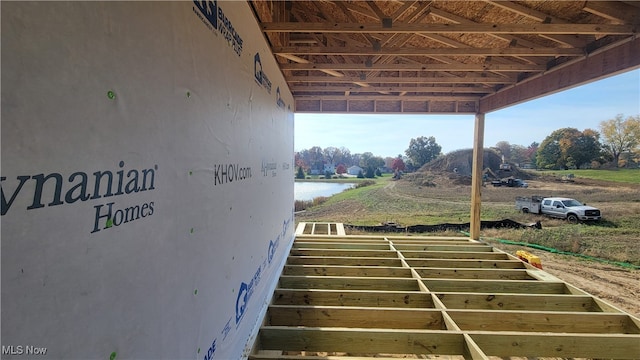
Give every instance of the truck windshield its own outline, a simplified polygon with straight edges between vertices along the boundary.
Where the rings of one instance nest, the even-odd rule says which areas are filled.
[[[569,207],[582,206],[583,204],[576,200],[572,199],[568,200],[566,200],[562,201],[565,207]]]

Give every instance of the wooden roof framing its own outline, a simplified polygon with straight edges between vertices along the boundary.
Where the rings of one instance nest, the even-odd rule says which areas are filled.
[[[257,339],[250,359],[314,359],[415,358],[486,359],[501,357],[639,359],[640,355],[640,320],[522,261],[481,242],[455,237],[311,235],[309,231],[300,231],[295,240]],[[320,225],[302,223],[300,230]]]
[[[249,1],[294,96],[296,112],[385,113],[485,113],[580,84],[595,80],[640,66],[640,2],[628,1],[399,1],[304,1]]]

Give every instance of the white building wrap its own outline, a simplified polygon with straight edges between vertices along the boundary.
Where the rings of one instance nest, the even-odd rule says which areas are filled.
[[[2,129],[2,215],[1,219],[2,295],[2,358],[75,359],[233,359],[245,356],[293,239],[293,99],[247,3],[231,1],[182,1],[178,2],[2,2]]]

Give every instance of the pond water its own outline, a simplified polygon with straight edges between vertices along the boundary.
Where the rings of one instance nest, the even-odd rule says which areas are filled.
[[[356,183],[341,183],[319,182],[294,182],[294,200],[311,200],[314,198],[322,196],[324,197],[328,197],[345,190],[354,187]]]

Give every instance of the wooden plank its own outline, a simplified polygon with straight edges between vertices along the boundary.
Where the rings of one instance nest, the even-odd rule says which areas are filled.
[[[392,291],[383,292],[369,291],[316,290],[308,290],[276,289],[274,293],[273,304],[278,305],[314,305],[337,306],[384,307],[413,308],[435,308],[430,294],[423,293]]]
[[[406,259],[407,263],[411,266],[416,267],[454,268],[483,268],[506,269],[525,269],[524,263],[518,260],[490,260],[468,259]]]
[[[436,63],[420,64],[404,63],[400,64],[396,63],[391,63],[387,64],[381,63],[373,64],[369,65],[361,63],[289,63],[280,65],[281,70],[316,70],[321,71],[325,70],[342,71],[358,71],[362,70],[371,71],[467,71],[476,71],[480,72],[485,71],[518,72],[539,72],[547,70],[545,65],[531,64],[521,64],[517,63],[509,64],[488,63],[478,64],[455,63],[449,64]]]
[[[287,260],[287,264],[294,265],[332,265],[355,266],[377,266],[398,267],[402,267],[400,259],[396,258],[386,258],[364,257],[340,257],[318,256],[289,256]],[[519,260],[518,263],[522,266]]]
[[[507,255],[502,253],[488,252],[473,252],[469,251],[465,252],[449,251],[402,251],[403,255],[408,259],[413,259],[417,258],[426,259],[467,259],[490,260],[504,260],[509,259]]]
[[[492,88],[481,86],[467,86],[463,87],[445,86],[436,87],[430,86],[371,86],[367,87],[355,86],[334,86],[318,85],[314,86],[301,85],[297,86],[290,86],[290,90],[294,93],[315,92],[321,92],[328,93],[332,92],[349,91],[355,93],[386,92],[404,92],[427,93],[431,94],[436,93],[456,93],[467,94],[471,93],[484,94],[489,94],[495,92]]]
[[[339,352],[374,354],[380,353],[395,354],[459,355],[463,353],[463,347],[464,339],[461,333],[441,331],[424,330],[420,331],[361,329],[354,330],[346,329],[316,328],[293,328],[265,326],[260,329],[259,337],[264,349],[281,349],[285,351],[306,351]]]
[[[509,280],[496,281],[490,280],[467,280],[445,279],[422,279],[431,292],[460,292],[483,293],[493,294],[496,293],[521,293],[544,294],[564,294],[568,293],[566,284],[562,282],[553,282]]]
[[[395,248],[404,252],[413,252],[436,251],[444,251],[467,252],[492,252],[493,248],[492,246],[477,244],[473,244],[468,242],[465,244],[409,244],[411,245],[404,244],[400,244],[394,243]]]
[[[506,357],[541,357],[564,358],[594,358],[617,359],[638,359],[640,352],[640,335],[582,334],[550,334],[546,335],[530,333],[524,333],[514,334],[502,332],[498,334],[492,333],[470,333],[471,337],[487,355]]]
[[[443,319],[441,311],[432,309],[377,308],[371,312],[371,308],[361,307],[319,306],[302,306],[272,305],[268,310],[266,317],[267,321],[265,325],[274,326],[334,327],[351,328],[375,328],[398,329],[412,329],[445,330]]]
[[[628,315],[624,314],[600,313],[582,313],[578,316],[574,313],[529,311],[525,312],[480,311],[457,310],[448,310],[447,312],[462,331],[510,331],[533,332],[574,333],[583,333],[640,334],[640,329],[633,323]]]
[[[492,24],[484,23],[462,24],[438,24],[432,23],[427,26],[423,24],[414,24],[400,23],[388,28],[379,23],[342,23],[320,22],[313,23],[309,22],[263,22],[259,25],[264,32],[327,33],[391,33],[432,34],[445,33],[472,34],[476,33],[487,34],[531,34],[535,35],[548,34],[599,34],[603,35],[608,34],[630,35],[637,31],[636,27],[632,25],[588,24]]]
[[[298,249],[343,249],[366,250],[389,250],[389,243],[356,243],[336,242],[332,243],[324,242],[300,241],[295,241],[292,249],[300,250]]]
[[[306,223],[302,222],[298,224],[296,228],[295,235],[297,236],[304,233],[305,227],[306,227]]]
[[[286,47],[275,47],[272,49],[274,54],[334,55],[369,55],[416,56],[432,56],[436,55],[449,56],[547,56],[551,57],[558,56],[580,56],[584,54],[584,50],[577,48],[548,48],[540,47],[530,48],[526,47],[516,48],[427,48],[405,47],[383,47],[377,50],[372,47],[354,46],[327,47],[323,46],[290,46]]]
[[[371,250],[347,249],[299,249],[293,248],[290,253],[291,256],[317,256],[340,257],[374,257],[391,258],[397,255],[395,252],[390,250],[381,250],[377,251]]]
[[[371,84],[382,84],[386,83],[403,84],[411,83],[414,84],[513,84],[517,82],[516,78],[512,76],[487,76],[483,77],[470,74],[466,77],[451,77],[407,76],[388,76],[384,75],[374,76],[367,76],[364,80],[359,77],[347,76],[342,77],[322,76],[290,76],[285,79],[289,83],[352,83],[357,82]]]
[[[437,298],[449,309],[501,310],[514,311],[551,311],[574,312],[601,312],[603,311],[594,300],[591,296],[562,295],[540,295],[536,294],[532,295],[524,294],[485,294],[455,293],[451,293],[440,293],[436,294]]]
[[[410,269],[401,267],[362,266],[353,267],[343,266],[325,266],[303,265],[286,265],[283,270],[282,275],[295,275],[299,276],[303,275],[326,276],[374,277],[398,277],[411,278],[412,274]]]
[[[381,278],[369,277],[365,278],[349,277],[336,277],[294,276],[282,275],[280,278],[279,287],[291,289],[325,289],[348,290],[380,290],[403,291],[420,291],[417,280],[413,279],[389,278]]]
[[[344,237],[329,237],[325,235],[305,235],[301,236],[296,236],[295,242],[306,242],[310,241],[312,242],[335,243],[340,243],[345,242]],[[389,243],[382,238],[378,238],[366,237],[356,238],[352,236],[348,236],[348,243],[377,243],[386,244]]]
[[[462,279],[485,279],[508,280],[536,280],[523,269],[461,269],[439,268],[414,268],[421,278],[439,278]]]
[[[479,240],[481,223],[481,192],[484,150],[485,113],[477,113],[475,117],[474,134],[474,139],[472,167],[472,178],[471,201],[470,226],[470,238],[474,240]]]

